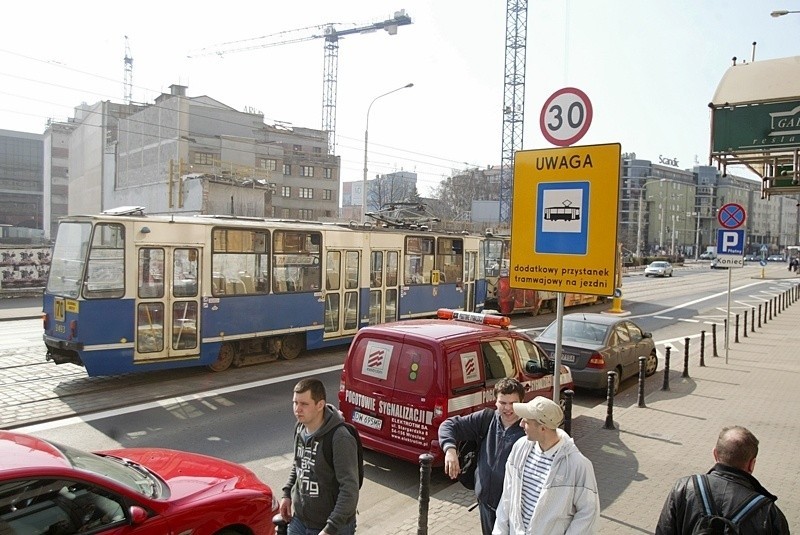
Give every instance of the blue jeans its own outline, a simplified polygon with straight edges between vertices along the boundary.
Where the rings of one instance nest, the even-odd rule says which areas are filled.
[[[322,531],[321,529],[307,528],[297,516],[293,516],[291,521],[288,526],[287,535],[318,535]],[[338,535],[354,535],[355,533],[356,522],[354,518],[350,523],[339,530]]]
[[[483,535],[491,535],[496,519],[496,510],[490,507],[489,505],[479,501],[479,514],[481,525]]]

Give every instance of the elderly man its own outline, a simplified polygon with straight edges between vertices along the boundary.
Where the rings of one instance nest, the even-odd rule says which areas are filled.
[[[503,493],[497,512],[493,535],[561,535],[565,534],[586,535],[597,533],[600,509],[596,480],[591,462],[580,453],[571,437],[558,427],[563,422],[563,411],[558,404],[549,399],[539,396],[526,403],[513,403],[514,412],[522,419],[520,424],[527,435],[515,442],[507,462]]]

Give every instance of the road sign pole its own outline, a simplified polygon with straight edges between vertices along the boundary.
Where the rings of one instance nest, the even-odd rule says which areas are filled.
[[[727,302],[727,318],[725,330],[725,363],[728,364],[729,346],[729,338],[731,307],[731,297],[732,275],[732,269],[728,268],[728,279]]]

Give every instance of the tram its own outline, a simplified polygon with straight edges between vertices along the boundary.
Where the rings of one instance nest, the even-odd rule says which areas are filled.
[[[486,286],[485,310],[495,310],[502,314],[527,313],[533,315],[548,311],[555,312],[557,304],[557,293],[555,292],[515,288],[511,287],[509,275],[510,257],[510,235],[487,236],[482,245]],[[594,303],[606,299],[595,295],[567,293],[563,296],[565,307]]]
[[[482,312],[486,292],[480,236],[335,224],[226,216],[148,216],[141,209],[91,216],[72,216],[61,220],[53,251],[51,268],[44,296],[44,337],[48,361],[81,365],[92,376],[205,365],[215,372],[256,362],[296,358],[304,351],[349,343],[359,327],[396,320],[434,316],[440,307]]]

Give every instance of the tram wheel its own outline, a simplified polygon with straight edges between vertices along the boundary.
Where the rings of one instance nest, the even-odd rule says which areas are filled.
[[[291,360],[299,356],[303,349],[303,341],[300,335],[294,334],[296,335],[290,335],[283,337],[280,352],[281,357],[285,360]]]
[[[235,349],[233,345],[229,343],[224,343],[221,347],[216,361],[208,366],[209,369],[215,372],[221,372],[227,370],[233,362],[235,355]]]

